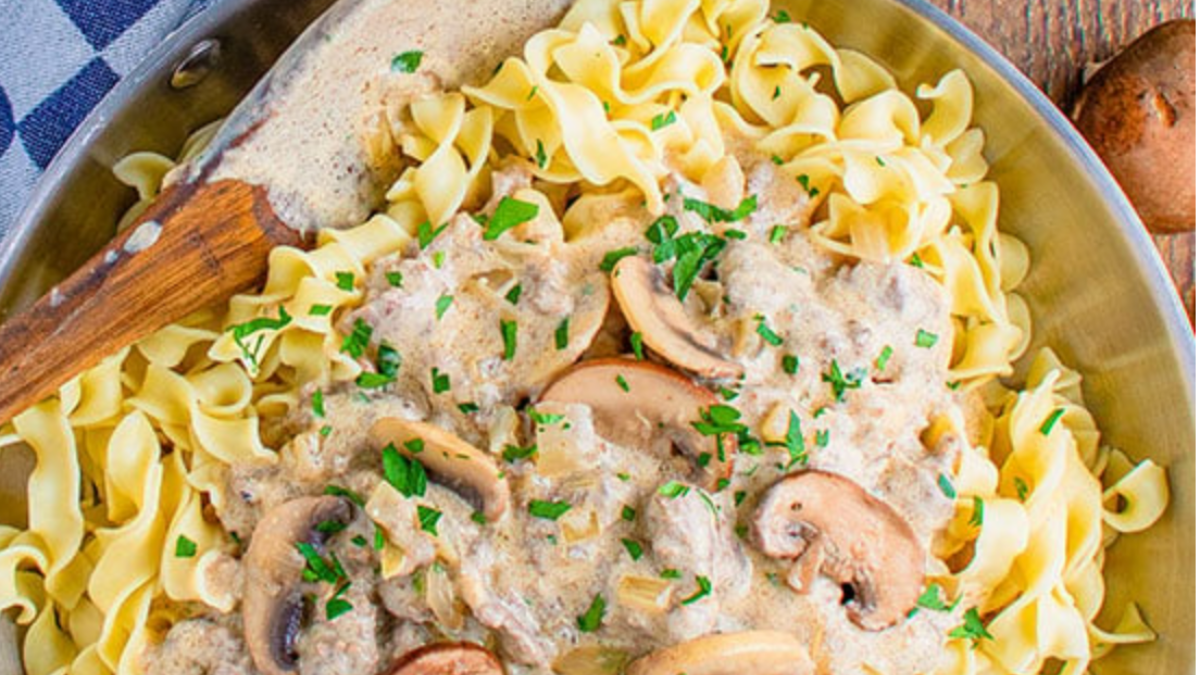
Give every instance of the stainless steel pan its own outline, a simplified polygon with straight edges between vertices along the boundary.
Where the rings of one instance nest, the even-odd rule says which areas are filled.
[[[1095,673],[1175,674],[1195,671],[1195,342],[1169,280],[1145,232],[1115,183],[1062,115],[1004,59],[952,20],[919,0],[794,0],[777,4],[809,22],[838,44],[862,49],[888,65],[908,89],[959,66],[967,72],[976,88],[976,121],[986,130],[993,177],[1002,187],[1001,226],[1030,245],[1034,264],[1022,291],[1035,317],[1032,349],[1048,343],[1085,376],[1085,394],[1109,443],[1167,465],[1174,498],[1164,521],[1145,534],[1124,538],[1109,553],[1106,625],[1112,626],[1126,601],[1137,600],[1161,637],[1155,644],[1122,649],[1095,665]],[[80,264],[113,234],[116,219],[134,195],[111,177],[110,166],[132,150],[177,151],[188,131],[229,111],[293,38],[331,2],[327,0],[225,0],[181,29],[99,105],[51,166],[0,252],[0,316],[26,304]],[[220,43],[220,56],[207,75],[185,89],[171,87],[172,73],[206,39]],[[176,80],[196,79],[195,64]]]

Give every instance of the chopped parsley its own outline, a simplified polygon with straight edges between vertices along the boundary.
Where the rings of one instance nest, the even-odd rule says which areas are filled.
[[[346,499],[361,508],[365,506],[365,501],[361,495],[353,491],[343,487],[335,485],[329,485],[324,488],[323,494],[327,495],[341,497]]]
[[[791,17],[787,11],[780,8],[771,18],[775,23],[787,23],[791,21]]]
[[[431,382],[433,393],[438,394],[445,393],[451,389],[450,378],[448,374],[440,372],[435,365],[431,370]]]
[[[657,131],[676,122],[677,118],[675,111],[671,110],[664,114],[659,114],[654,117],[651,122],[651,131]]]
[[[353,609],[353,605],[348,601],[340,597],[332,597],[326,604],[326,620],[332,621]],[[339,589],[338,594],[340,594],[350,587],[350,582],[348,581]]]
[[[917,600],[918,607],[935,611],[948,612],[953,610],[955,605],[948,605],[942,600],[941,593],[941,587],[935,583],[931,583]]]
[[[570,503],[563,501],[551,501],[532,499],[529,504],[528,508],[529,514],[537,518],[555,521],[571,509],[572,507]]]
[[[516,284],[504,296],[507,301],[514,306],[518,304],[523,289],[521,284]]]
[[[820,448],[828,447],[830,433],[828,429],[824,429],[816,431],[815,440],[815,445]]]
[[[976,527],[982,527],[984,516],[984,501],[978,496],[973,496],[973,507],[972,514],[969,520],[969,525]]]
[[[385,273],[385,277],[389,285],[395,288],[401,288],[403,284],[403,274],[399,271],[390,271]]]
[[[529,203],[505,196],[501,200],[489,220],[483,237],[485,241],[493,241],[497,239],[506,231],[532,220],[538,215],[539,209],[537,204]]]
[[[671,480],[658,488],[658,494],[674,499],[677,499],[686,496],[690,491],[690,487],[674,480]]]
[[[1054,427],[1066,412],[1066,408],[1057,408],[1046,418],[1040,427],[1039,431],[1044,436],[1049,436]]]
[[[884,370],[894,352],[893,348],[889,345],[885,345],[875,362],[875,367],[879,372]]]
[[[332,312],[333,308],[331,305],[319,304],[310,305],[309,314],[311,316],[327,316]]]
[[[555,330],[555,343],[556,349],[560,351],[566,349],[569,344],[569,327],[570,317],[564,317]]]
[[[783,442],[769,442],[768,446],[786,448],[790,458],[783,470],[788,471],[798,465],[802,466],[807,464],[808,460],[806,445],[801,429],[799,416],[794,411],[790,411],[788,428]]]
[[[777,85],[774,90],[772,96],[772,100],[776,100],[780,98],[782,94],[781,87]]]
[[[645,359],[644,350],[644,346],[642,333],[636,331],[631,333],[630,340],[631,348],[637,360],[641,361]]]
[[[964,624],[952,630],[949,635],[953,638],[969,639],[977,642],[982,639],[994,639],[994,637],[989,633],[984,625],[977,608],[971,608],[964,616]]]
[[[536,149],[535,160],[539,168],[545,168],[548,160],[542,140],[538,139]]]
[[[441,320],[454,301],[454,295],[444,294],[438,298],[435,304],[436,318]]]
[[[346,576],[340,564],[335,557],[331,555],[330,560],[326,560],[316,549],[314,545],[307,542],[297,542],[295,547],[305,560],[306,564],[302,574],[305,581],[323,581],[334,584]]]
[[[612,250],[606,253],[599,265],[600,270],[606,272],[611,272],[615,266],[621,259],[638,254],[638,248],[631,246]]]
[[[957,492],[951,480],[944,474],[939,474],[937,480],[938,487],[948,499],[957,499]]]
[[[856,369],[844,374],[835,358],[831,363],[830,372],[822,374],[822,381],[829,383],[833,391],[836,401],[841,402],[845,401],[845,395],[848,390],[861,388],[863,379],[866,373],[861,369]]]
[[[514,463],[519,460],[526,459],[532,456],[537,450],[536,444],[526,447],[522,447],[510,444],[507,444],[502,452],[502,456],[505,461],[510,463]]]
[[[425,221],[418,225],[418,231],[417,231],[419,247],[422,250],[426,249],[443,231],[447,229],[448,223],[442,225],[434,229],[429,221]]]
[[[323,391],[319,389],[313,392],[311,399],[311,406],[314,417],[321,418],[325,418],[325,409]]]
[[[435,269],[440,269],[443,267],[445,260],[445,251],[435,251],[432,258]]]
[[[719,403],[701,411],[701,421],[692,423],[693,428],[706,436],[715,436],[718,450],[718,460],[724,462],[726,458],[723,438],[724,434],[733,434],[737,437],[743,452],[750,455],[762,454],[759,441],[750,436],[748,427],[739,421],[741,417],[740,412],[734,408]]]
[[[486,524],[486,518],[485,514],[479,511],[475,511],[470,515],[471,520],[476,523],[482,525]]]
[[[392,444],[388,444],[382,451],[382,462],[384,478],[386,482],[396,489],[399,493],[408,498],[425,495],[428,481],[427,474],[424,467],[419,461],[405,456]]]
[[[673,580],[677,580],[682,578],[682,575],[679,570],[672,568],[668,568],[661,571],[659,576],[664,579]]]
[[[618,374],[615,379],[617,384],[623,391],[628,393],[630,390],[630,386],[622,374]]]
[[[643,555],[643,548],[639,542],[628,538],[622,538],[621,541],[633,561],[637,561],[641,559]]]
[[[936,334],[928,332],[919,328],[915,340],[915,346],[923,348],[932,348],[938,342],[938,337]]]
[[[735,506],[740,506],[744,501],[747,495],[746,491],[739,490],[734,493]]]
[[[584,633],[591,633],[598,630],[605,615],[606,609],[606,602],[601,594],[597,594],[584,614],[576,617],[576,622],[580,631]]]
[[[1016,477],[1014,480],[1014,485],[1019,499],[1023,502],[1027,499],[1029,488],[1028,484],[1020,477]]]
[[[516,321],[505,320],[501,320],[500,325],[504,345],[503,360],[509,361],[514,358],[517,346],[517,336],[518,326]]]
[[[797,181],[808,194],[810,198],[814,198],[819,195],[819,189],[814,186],[810,186],[810,177],[806,174],[797,175]]]
[[[336,286],[341,290],[349,292],[354,290],[355,282],[355,276],[353,273],[344,271],[335,272]]]
[[[381,388],[395,381],[395,376],[391,376],[375,372],[361,372],[355,381],[356,385],[363,389],[372,389]]]
[[[799,359],[795,354],[785,354],[782,358],[782,368],[784,372],[790,375],[796,375],[798,371]]]
[[[464,414],[470,414],[479,411],[479,407],[476,403],[472,402],[464,402],[466,403],[461,403],[457,406],[460,412]]]
[[[437,525],[443,514],[440,510],[422,505],[418,505],[418,520],[420,524],[420,529],[433,535],[438,536]]]
[[[632,522],[636,519],[637,515],[637,510],[627,504],[622,507],[622,511],[621,515],[622,519],[628,522]]]
[[[773,331],[767,323],[766,318],[760,314],[755,317],[758,323],[756,331],[766,342],[775,347],[781,346],[784,342],[783,338]]]
[[[391,64],[391,70],[394,72],[412,74],[420,67],[424,55],[423,51],[417,50],[411,50],[400,53],[393,57]]]
[[[925,266],[922,259],[918,253],[914,253],[909,260],[909,264],[922,270]]]
[[[241,324],[234,325],[229,328],[235,342],[241,351],[245,360],[256,369],[258,368],[258,358],[263,340],[261,336],[253,348],[244,340],[256,332],[267,330],[278,331],[290,324],[292,318],[283,306],[279,306],[279,319],[274,319],[267,317],[259,317]]]
[[[787,233],[787,228],[782,225],[775,225],[770,229],[769,239],[770,243],[777,244],[783,240]]]
[[[354,358],[359,358],[363,356],[373,333],[373,329],[371,325],[366,322],[361,318],[356,318],[351,334],[345,337],[341,346],[340,351],[348,354]]]
[[[382,343],[378,348],[376,358],[376,369],[380,374],[394,379],[398,374],[402,359],[398,351],[386,343]]]
[[[318,523],[314,528],[317,532],[325,534],[334,534],[343,531],[347,528],[347,524],[336,520],[325,520]]]
[[[543,413],[534,409],[529,411],[529,415],[534,422],[539,425],[549,425],[559,423],[565,419],[565,414],[547,413]]]
[[[176,558],[191,558],[195,556],[198,548],[196,543],[183,535],[178,535],[176,542],[174,554]]]
[[[742,200],[737,208],[731,211],[724,209],[703,201],[685,197],[684,204],[684,209],[695,213],[709,223],[723,222],[728,223],[736,222],[746,218],[757,209],[757,195],[752,195]]]
[[[692,595],[680,601],[682,605],[689,605],[711,594],[712,586],[711,581],[705,576],[697,575],[696,580],[698,588]]]
[[[716,259],[726,244],[726,239],[701,232],[691,232],[673,240],[676,263],[672,271],[673,281],[676,294],[681,301],[685,299],[694,281],[705,264]]]

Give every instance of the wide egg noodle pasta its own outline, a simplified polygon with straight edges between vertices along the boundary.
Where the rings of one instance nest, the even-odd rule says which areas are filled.
[[[0,431],[0,448],[24,442],[38,458],[29,489],[29,529],[0,528],[0,605],[27,627],[24,658],[29,675],[135,673],[138,655],[196,603],[227,612],[239,599],[213,576],[234,561],[236,546],[201,506],[207,501],[219,510],[229,464],[274,463],[278,456],[260,437],[260,422],[302,405],[301,388],[352,381],[364,367],[342,349],[345,313],[361,304],[376,260],[409,252],[419,231],[484,207],[494,168],[521,161],[538,182],[513,197],[539,205],[539,217],[495,243],[505,248],[516,235],[545,244],[589,236],[603,226],[588,214],[641,203],[654,215],[664,210],[661,181],[673,171],[698,185],[728,162],[727,134],[739,136],[802,183],[818,207],[808,234],[819,246],[850,259],[911,264],[924,270],[947,290],[954,326],[951,384],[980,394],[991,411],[978,447],[971,447],[961,418],[939,423],[963,442],[954,477],[958,490],[953,519],[936,545],[930,577],[965,608],[981,610],[993,639],[950,638],[933,673],[1035,673],[1052,658],[1076,674],[1116,645],[1153,640],[1155,635],[1133,604],[1111,630],[1095,625],[1104,599],[1103,552],[1120,533],[1140,531],[1160,517],[1169,499],[1165,470],[1101,445],[1096,423],[1083,405],[1080,377],[1046,349],[1033,357],[1020,391],[999,384],[1028,344],[1031,313],[1014,290],[1029,270],[1029,253],[1017,239],[998,231],[999,189],[985,178],[984,133],[971,125],[974,93],[964,72],[953,71],[905,96],[886,69],[862,53],[834,47],[808,25],[767,20],[768,4],[759,0],[587,0],[575,3],[560,26],[540,33],[481,86],[423,96],[389,118],[402,171],[386,194],[387,209],[353,230],[320,232],[316,249],[275,248],[264,288],[197,313],[108,358]],[[123,222],[130,222],[173,174],[174,162],[160,155],[136,152],[114,169],[140,200]],[[388,573],[405,563],[390,541],[383,552]],[[215,126],[189,140],[183,155],[194,154]],[[237,328],[262,319],[267,325],[244,336]],[[574,204],[557,212],[569,188]]]

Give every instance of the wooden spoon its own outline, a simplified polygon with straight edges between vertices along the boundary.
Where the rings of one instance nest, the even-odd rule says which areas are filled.
[[[359,137],[372,130],[380,132],[385,107],[439,88],[452,88],[487,75],[503,57],[516,52],[530,35],[559,18],[570,0],[440,2],[436,0],[340,0],[299,38],[231,116],[209,148],[176,176],[176,181],[133,225],[50,293],[0,327],[0,423],[51,394],[64,383],[109,354],[192,311],[252,286],[265,275],[268,252],[277,245],[301,246],[318,227],[347,227],[362,221],[382,200],[382,192],[399,170],[399,157],[381,164]],[[413,74],[392,66],[397,54],[422,51],[421,65]]]

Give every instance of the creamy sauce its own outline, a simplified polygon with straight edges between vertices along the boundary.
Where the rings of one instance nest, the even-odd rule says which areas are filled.
[[[372,326],[372,343],[393,345],[403,357],[396,384],[377,391],[348,385],[325,393],[326,418],[317,420],[304,405],[266,432],[282,450],[278,466],[234,466],[214,506],[225,527],[249,541],[265,512],[298,496],[320,494],[331,483],[370,497],[381,483],[380,449],[369,442],[367,429],[381,416],[430,422],[489,453],[537,444],[539,454],[502,464],[513,495],[508,513],[499,523],[476,523],[471,496],[434,484],[419,502],[442,512],[437,535],[415,529],[410,506],[372,515],[404,533],[405,573],[382,580],[370,541],[375,527],[361,508],[349,528],[328,540],[353,582],[345,596],[354,609],[332,621],[313,611],[297,645],[301,674],[377,674],[403,654],[434,639],[472,640],[496,649],[512,673],[546,673],[572,649],[600,645],[625,659],[709,633],[768,628],[792,632],[806,644],[819,673],[918,673],[935,663],[948,631],[962,620],[954,612],[916,611],[895,627],[867,632],[847,619],[845,589],[821,576],[804,595],[783,583],[792,563],[761,555],[744,534],[762,494],[792,468],[787,450],[769,445],[758,455],[738,453],[728,487],[709,491],[692,482],[693,467],[661,438],[650,447],[619,446],[597,434],[590,407],[546,402],[536,410],[556,417],[536,423],[525,408],[553,377],[576,361],[626,352],[629,334],[599,265],[607,251],[646,244],[643,233],[654,220],[633,198],[593,214],[604,226],[567,244],[555,228],[535,220],[491,242],[473,218],[460,214],[423,250],[416,241],[402,254],[375,264],[365,305],[342,319],[343,334],[361,320]],[[711,336],[721,354],[746,369],[743,381],[701,383],[737,393],[731,402],[754,433],[783,410],[797,413],[806,442],[808,467],[845,475],[898,512],[914,530],[931,573],[942,568],[930,552],[953,513],[953,503],[937,484],[963,450],[955,442],[922,437],[937,417],[971,410],[970,400],[946,387],[953,332],[946,293],[925,272],[906,264],[848,263],[818,249],[797,224],[808,218],[807,199],[792,179],[730,138],[748,190],[758,196],[758,209],[733,225],[747,236],[730,242],[686,299],[687,313]],[[254,673],[241,650],[221,646],[241,639],[238,616],[203,615],[175,626],[166,642],[146,655],[149,673]],[[667,208],[683,232],[712,229],[682,202],[721,198],[673,174]],[[631,579],[663,583],[662,606],[654,611],[624,605],[620,588]],[[530,182],[523,170],[513,165],[498,173],[487,209]],[[533,500],[570,503],[570,510],[555,521],[530,515]],[[607,606],[597,630],[582,632],[579,621],[599,594]],[[519,325],[517,353],[505,361],[500,320]],[[853,382],[840,400],[828,377],[834,361]],[[783,340],[777,347],[760,336],[763,323]],[[568,341],[560,349],[555,333],[569,317]],[[674,480],[687,491],[672,497],[659,488]],[[792,223],[789,234],[772,243],[773,226]],[[794,374],[780,367],[784,355],[795,356]],[[454,297],[439,319],[438,298]],[[516,304],[506,298],[518,284],[523,289]],[[211,648],[193,636],[212,631]],[[915,338],[922,332],[940,337],[932,344]],[[322,598],[333,592],[327,585],[310,590]],[[241,584],[235,570],[224,583]]]
[[[398,174],[396,166],[382,161],[370,151],[373,137],[388,133],[386,111],[407,103],[413,96],[440,87],[453,89],[477,81],[508,55],[517,54],[530,35],[556,21],[570,4],[565,0],[540,0],[517,3],[501,0],[474,0],[464,3],[381,0],[343,0],[306,32],[237,109],[211,145],[187,171],[193,176],[209,171],[209,180],[234,179],[269,187],[269,199],[278,217],[294,228],[310,231],[322,227],[348,227],[362,222],[382,200],[383,193]],[[425,52],[418,75],[389,72],[394,56],[413,49]]]

